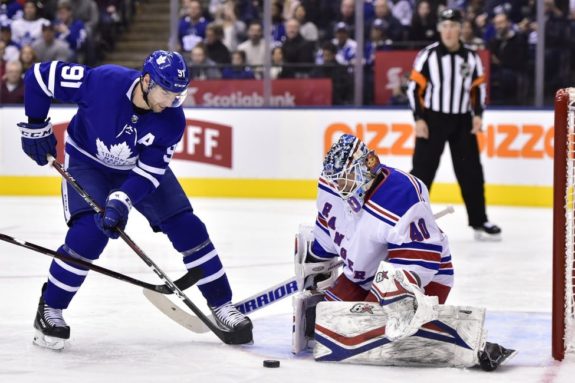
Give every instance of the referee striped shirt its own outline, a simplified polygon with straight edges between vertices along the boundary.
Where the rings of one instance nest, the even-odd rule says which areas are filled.
[[[425,109],[447,114],[463,114],[473,111],[474,115],[481,116],[484,108],[486,90],[484,73],[481,61],[477,53],[462,44],[457,51],[451,52],[439,41],[428,46],[419,52],[415,60],[407,92],[410,104],[416,120],[423,118]]]

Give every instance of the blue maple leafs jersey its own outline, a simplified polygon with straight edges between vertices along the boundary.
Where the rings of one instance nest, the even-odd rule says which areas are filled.
[[[46,119],[53,98],[66,103],[74,103],[78,105],[78,111],[69,124],[67,130],[66,151],[69,155],[82,160],[89,161],[110,172],[127,172],[128,176],[121,188],[131,199],[134,204],[140,201],[157,187],[173,155],[176,145],[182,137],[185,127],[185,118],[182,108],[166,108],[160,113],[136,113],[131,98],[135,86],[139,86],[141,72],[114,65],[108,65],[92,68],[81,65],[57,61],[36,64],[26,72],[25,83],[25,111],[28,118]]]

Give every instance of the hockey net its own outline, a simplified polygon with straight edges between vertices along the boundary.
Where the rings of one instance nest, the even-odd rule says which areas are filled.
[[[552,352],[555,359],[562,360],[566,354],[575,354],[575,270],[574,266],[575,240],[575,99],[575,88],[569,88],[558,90],[555,97],[554,174],[553,235],[553,302],[552,325]]]

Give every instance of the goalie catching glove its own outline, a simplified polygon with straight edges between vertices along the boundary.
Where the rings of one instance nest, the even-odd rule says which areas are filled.
[[[420,279],[416,273],[405,269],[397,268],[383,260],[378,267],[370,292],[375,296],[387,315],[386,334],[391,341],[407,337],[414,334],[425,323],[437,319],[437,312],[434,308],[439,304],[436,296],[426,296],[420,286]]]

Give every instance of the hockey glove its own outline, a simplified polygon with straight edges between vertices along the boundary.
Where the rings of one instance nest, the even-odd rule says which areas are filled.
[[[117,229],[123,230],[127,223],[129,212],[132,206],[130,199],[127,194],[121,191],[111,192],[106,201],[104,211],[94,216],[98,228],[107,236],[112,239],[116,239],[121,235]]]
[[[296,235],[296,249],[294,261],[296,279],[299,290],[304,290],[313,289],[324,290],[330,287],[337,277],[339,264],[337,255],[326,252],[313,237],[313,227],[300,225],[299,231]]]
[[[56,155],[56,146],[57,142],[52,129],[52,125],[49,118],[43,122],[28,122],[30,123],[21,122],[17,124],[21,132],[21,139],[23,151],[39,165],[43,166],[48,163],[47,156],[49,154],[55,157]]]

